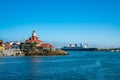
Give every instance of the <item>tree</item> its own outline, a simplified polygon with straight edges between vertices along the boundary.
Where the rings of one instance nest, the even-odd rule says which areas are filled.
[[[34,43],[30,43],[30,49],[32,52],[35,51],[37,43],[35,41]]]
[[[24,49],[26,44],[25,42],[21,42],[20,44],[20,48],[22,51],[22,53]]]

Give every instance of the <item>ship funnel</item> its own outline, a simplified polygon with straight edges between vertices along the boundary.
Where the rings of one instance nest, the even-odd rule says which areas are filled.
[[[68,45],[71,47],[72,47],[72,44]]]
[[[75,44],[75,47],[77,47],[77,44]]]

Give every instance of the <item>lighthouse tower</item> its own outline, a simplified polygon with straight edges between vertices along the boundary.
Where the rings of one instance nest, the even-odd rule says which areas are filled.
[[[32,34],[32,36],[37,36],[36,33],[36,31],[33,31]]]
[[[32,35],[29,39],[24,42],[29,43],[34,43],[34,42],[38,43],[42,43],[41,39],[40,41],[36,34],[36,31],[34,31],[33,30]]]

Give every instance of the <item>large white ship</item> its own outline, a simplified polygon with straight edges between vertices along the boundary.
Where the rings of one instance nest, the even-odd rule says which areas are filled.
[[[67,51],[97,51],[97,49],[95,48],[89,48],[88,45],[83,45],[85,44],[80,43],[79,47],[77,44],[72,45],[74,44],[70,44],[69,46],[66,46],[60,49]]]

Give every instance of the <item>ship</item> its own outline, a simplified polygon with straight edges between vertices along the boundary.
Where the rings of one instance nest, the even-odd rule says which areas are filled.
[[[61,48],[61,50],[68,51],[97,51],[97,48],[89,48],[88,45],[83,45],[85,44],[80,43],[79,47],[77,44],[70,44],[69,46],[65,46]]]

